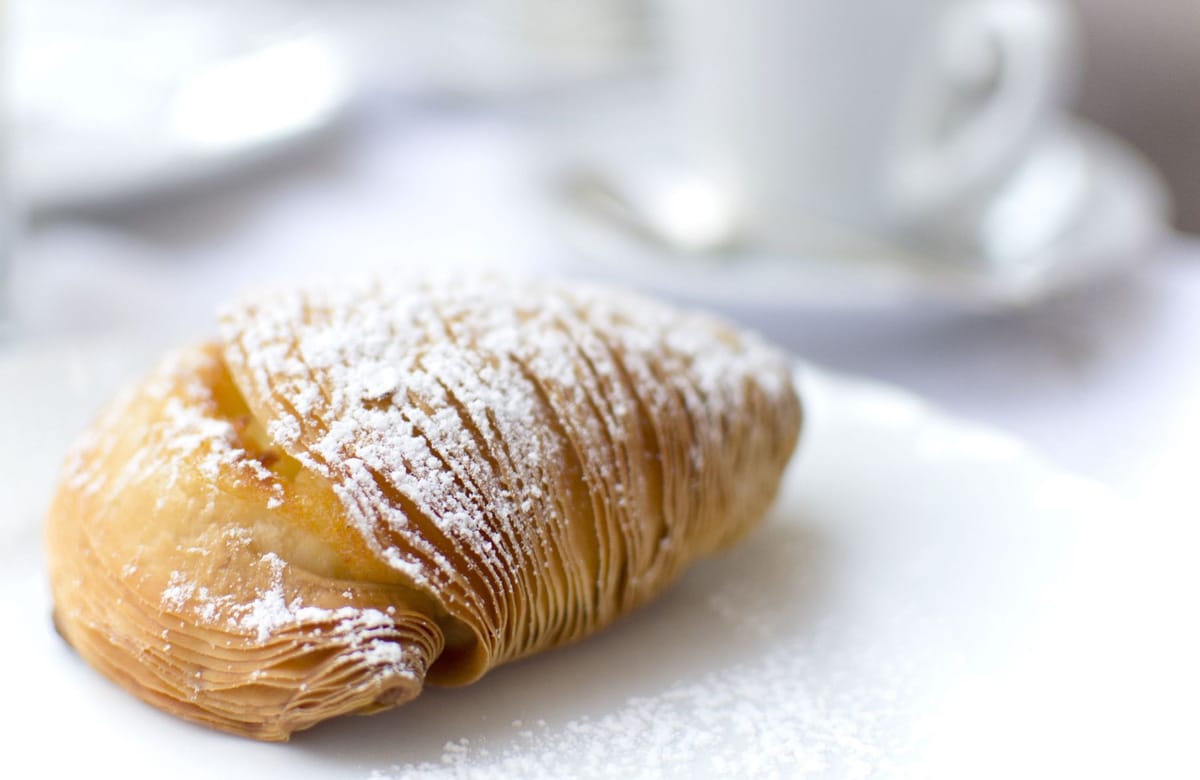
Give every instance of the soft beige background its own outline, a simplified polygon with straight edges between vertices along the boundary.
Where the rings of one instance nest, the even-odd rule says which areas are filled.
[[[1200,233],[1200,0],[1076,0],[1085,58],[1078,103],[1080,113],[1115,131],[1145,153],[1166,177],[1176,201],[1176,225],[1183,230]]]

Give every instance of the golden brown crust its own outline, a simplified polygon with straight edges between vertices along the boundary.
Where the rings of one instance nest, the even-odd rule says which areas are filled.
[[[607,291],[491,281],[486,283],[292,291],[237,305],[223,316],[223,341],[180,353],[104,415],[74,449],[49,516],[48,543],[57,622],[63,635],[97,668],[147,701],[189,719],[262,739],[280,739],[333,715],[377,710],[415,698],[424,682],[467,683],[500,663],[585,636],[657,594],[692,561],[738,539],[758,521],[773,497],[798,433],[801,414],[784,359],[751,338],[713,320]]]

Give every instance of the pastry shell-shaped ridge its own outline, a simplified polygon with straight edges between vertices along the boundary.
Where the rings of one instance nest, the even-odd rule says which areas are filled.
[[[577,640],[660,593],[689,563],[744,536],[766,512],[797,437],[801,415],[786,359],[751,336],[713,319],[601,288],[486,278],[299,288],[246,298],[223,313],[220,341],[173,354],[142,384],[120,397],[71,451],[47,526],[58,628],[90,663],[147,701],[183,717],[262,739],[280,739],[336,714],[374,711],[415,698],[425,682],[468,683],[502,662]]]

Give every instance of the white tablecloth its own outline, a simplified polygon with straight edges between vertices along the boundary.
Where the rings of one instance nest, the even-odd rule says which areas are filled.
[[[557,271],[564,254],[537,208],[538,178],[527,175],[538,156],[538,143],[508,117],[485,110],[416,110],[399,108],[364,115],[333,140],[301,158],[201,193],[180,193],[107,217],[44,218],[29,228],[14,265],[10,288],[14,326],[1,346],[22,358],[54,357],[64,342],[77,349],[99,335],[105,349],[125,343],[142,355],[213,332],[213,309],[250,284],[365,270],[399,275],[436,265],[491,266],[537,271]],[[1200,533],[1191,522],[1196,464],[1200,462],[1200,241],[1175,235],[1134,271],[1030,308],[987,315],[894,311],[833,323],[805,313],[759,322],[802,359],[904,387],[963,417],[1011,432],[1065,470],[1094,478],[1130,498],[1129,532],[1156,556],[1149,565],[1173,574],[1149,592],[1187,594],[1195,587],[1175,584]],[[1174,770],[1190,761],[1187,710],[1195,684],[1180,673],[1196,655],[1187,613],[1174,598],[1138,602],[1144,621],[1115,623],[1138,656],[1112,681],[1107,667],[1088,683],[1085,700],[1135,708],[1144,725],[1118,753]],[[1116,584],[1146,576],[1115,551],[1099,563]],[[20,453],[47,478],[62,449],[35,445]],[[911,489],[939,495],[939,487],[917,482]],[[14,398],[35,397],[36,388],[20,387]],[[35,529],[15,527],[28,544]],[[1005,491],[1004,473],[996,474],[995,490]],[[1051,728],[1038,737],[1060,739]],[[1101,598],[1105,625],[1110,603]]]
[[[114,215],[46,218],[29,227],[10,279],[16,342],[58,341],[113,330],[163,344],[211,331],[213,308],[245,286],[324,273],[373,270],[402,275],[410,268],[454,265],[553,270],[567,250],[557,244],[536,207],[538,178],[528,174],[537,161],[538,142],[503,110],[394,107],[363,111],[339,133],[304,155],[201,192],[168,195]],[[823,328],[806,319],[783,333],[787,347],[828,367],[901,385],[960,415],[1013,432],[1068,470],[1097,478],[1143,502],[1166,502],[1190,487],[1195,464],[1200,463],[1200,241],[1174,235],[1135,272],[1024,310],[987,315],[951,314],[863,321],[850,330]]]

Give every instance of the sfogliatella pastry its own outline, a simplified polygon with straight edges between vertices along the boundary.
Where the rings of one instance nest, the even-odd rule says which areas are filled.
[[[72,449],[47,522],[50,573],[58,630],[90,664],[144,700],[178,716],[259,739],[279,740],[334,715],[378,711],[416,698],[425,683],[467,684],[500,663],[582,638],[661,592],[691,562],[733,542],[753,527],[772,500],[800,428],[801,412],[785,359],[754,338],[709,318],[600,288],[487,279],[293,290],[247,299],[223,314],[220,340],[173,354],[141,384],[120,397]]]

